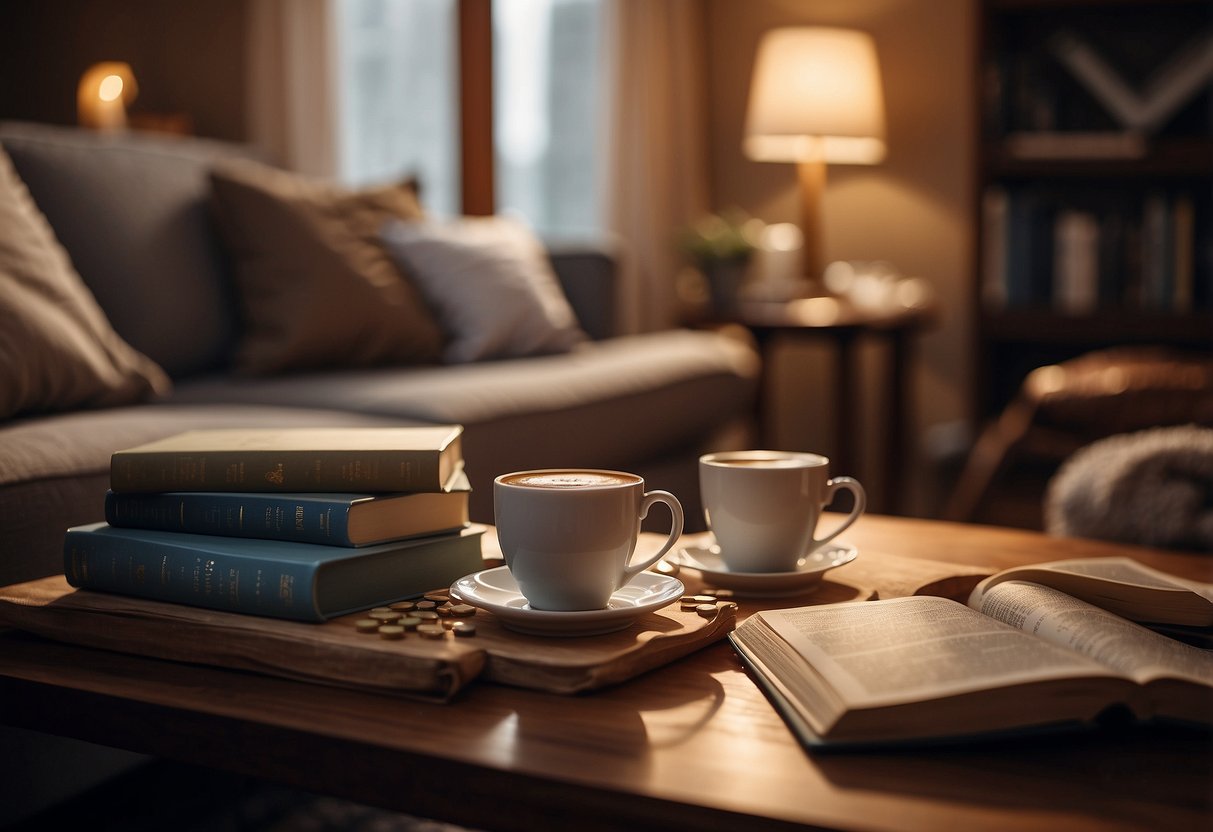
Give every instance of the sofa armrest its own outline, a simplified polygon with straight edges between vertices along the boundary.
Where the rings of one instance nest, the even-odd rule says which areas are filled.
[[[618,334],[619,309],[618,276],[620,255],[618,244],[608,239],[592,241],[545,241],[552,266],[583,329],[593,340],[602,340]]]

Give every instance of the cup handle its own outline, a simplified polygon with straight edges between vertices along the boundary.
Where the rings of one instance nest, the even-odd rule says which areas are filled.
[[[854,507],[848,517],[843,521],[827,536],[821,539],[813,539],[813,550],[832,540],[856,521],[866,508],[866,492],[858,481],[850,477],[836,477],[827,482],[824,506],[828,506],[833,501],[836,491],[841,488],[851,491],[855,499]]]
[[[640,519],[644,519],[652,505],[659,502],[664,503],[669,507],[672,515],[671,531],[664,545],[656,554],[643,562],[636,564],[629,564],[624,567],[620,586],[624,585],[634,575],[658,562],[675,544],[681,536],[684,523],[684,517],[683,510],[679,501],[673,494],[665,491],[657,490],[644,494],[640,506]]]

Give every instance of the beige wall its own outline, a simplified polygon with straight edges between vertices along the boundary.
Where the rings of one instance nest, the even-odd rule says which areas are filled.
[[[796,174],[793,165],[751,162],[741,154],[741,135],[750,71],[759,38],[768,29],[789,25],[822,24],[857,28],[871,33],[878,48],[887,109],[889,155],[878,167],[832,166],[824,199],[824,252],[826,259],[889,260],[905,274],[924,277],[933,285],[941,303],[942,326],[919,341],[914,377],[918,447],[927,428],[965,418],[968,398],[970,302],[972,128],[974,11],[970,0],[708,0],[709,123],[713,203],[717,209],[735,205],[768,222],[798,221]],[[775,416],[775,440],[785,446],[829,451],[832,447],[828,405],[823,393],[829,380],[829,356],[822,347],[783,350],[775,364],[781,392]],[[868,436],[859,476],[875,478],[882,437]],[[880,404],[868,390],[864,430],[870,435]],[[870,370],[881,356],[871,349],[864,356]],[[926,485],[921,481],[910,481],[917,492]],[[910,504],[922,508],[921,496]]]

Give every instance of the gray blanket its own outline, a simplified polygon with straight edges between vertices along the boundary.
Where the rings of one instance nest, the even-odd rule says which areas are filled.
[[[1052,534],[1086,537],[1165,547],[1213,551],[1213,429],[1193,425],[1152,429],[1110,437],[1081,449],[1064,464],[1049,484],[1045,505],[1046,529]]]

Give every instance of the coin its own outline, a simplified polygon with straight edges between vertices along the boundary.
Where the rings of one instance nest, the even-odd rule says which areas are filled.
[[[424,622],[431,622],[436,621],[439,617],[437,613],[432,610],[422,610],[415,613],[415,617],[419,618]]]
[[[402,626],[396,625],[384,625],[378,628],[378,632],[381,638],[392,640],[398,640],[404,638],[405,634],[405,630]]]
[[[415,616],[407,616],[397,621],[398,625],[409,631],[415,630],[421,623],[421,619]]]
[[[359,633],[375,633],[382,624],[380,620],[367,618],[368,619],[360,619],[355,622],[355,627]]]
[[[434,625],[422,624],[417,629],[418,634],[424,638],[429,639],[442,639],[445,635],[446,630],[441,625]]]
[[[367,615],[369,618],[376,619],[382,622],[389,622],[394,621],[402,617],[403,613],[396,611],[386,609],[382,611],[373,611]]]
[[[416,610],[433,610],[438,606],[434,601],[426,600],[416,602]]]
[[[445,592],[430,592],[432,593],[427,593],[423,596],[424,600],[433,602],[439,604],[449,601],[449,595]]]
[[[456,637],[470,637],[476,635],[476,627],[473,623],[465,621],[454,621],[450,623],[450,628]]]
[[[416,607],[416,602],[412,601],[404,601],[389,605],[391,610],[403,612],[412,612]]]
[[[476,607],[466,604],[454,604],[451,608],[452,615],[459,617],[470,617],[476,615]]]
[[[695,607],[695,611],[700,615],[706,617],[713,617],[717,611],[717,608],[715,604],[706,604],[701,604]]]

